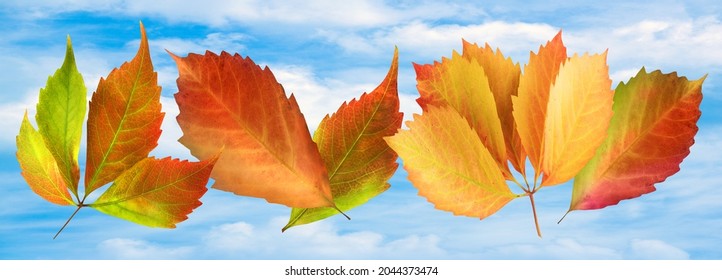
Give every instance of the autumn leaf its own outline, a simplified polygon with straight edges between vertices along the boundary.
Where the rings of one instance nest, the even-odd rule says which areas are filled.
[[[398,64],[398,50],[395,50],[391,66],[385,78],[379,86],[370,93],[364,93],[358,100],[354,99],[344,104],[331,116],[326,115],[316,130],[313,138],[317,145],[329,174],[329,180],[334,202],[340,210],[345,211],[361,205],[389,188],[388,180],[398,168],[396,153],[388,147],[383,137],[394,135],[401,125],[403,114],[399,112],[399,103],[397,86]],[[323,219],[339,213],[336,209],[328,207],[318,207],[316,208],[293,208],[288,224],[283,228],[284,231],[290,227],[309,223]]]
[[[543,187],[564,183],[576,176],[570,210],[601,208],[654,190],[653,186],[679,170],[678,165],[689,152],[697,127],[702,79],[694,82],[657,72],[648,75],[643,71],[627,85],[621,84],[613,93],[605,53],[568,56],[559,33],[531,56],[522,74],[518,66],[488,45],[483,48],[463,40],[464,54],[460,57],[455,51],[451,59],[443,58],[432,65],[415,65],[420,96],[418,102],[424,110],[408,127],[386,141],[402,158],[410,180],[420,193],[438,208],[457,214],[483,218],[494,213],[515,197],[527,196],[530,200],[537,232],[541,236],[535,205],[535,194]],[[534,170],[533,181],[528,181],[524,165],[527,155]],[[524,193],[514,195],[504,184],[504,178],[517,185]],[[506,167],[508,161],[522,175],[521,179],[513,178]],[[501,181],[497,173],[503,174]]]
[[[544,128],[542,163],[541,169],[544,174],[541,186],[547,186],[559,184],[567,181],[574,177],[594,155],[596,150],[605,138],[612,114],[613,93],[606,63],[606,52],[601,55],[593,55],[575,56],[566,61],[560,69],[555,83],[551,86]]]
[[[191,162],[168,158],[156,159],[151,157],[143,159],[118,177],[114,182],[90,207],[106,214],[151,227],[175,228],[175,224],[184,221],[192,210],[201,205],[200,199],[207,190],[205,187],[217,158],[199,162]]]
[[[450,211],[457,215],[477,217],[482,219],[494,213],[516,197],[506,184],[502,172],[490,153],[464,118],[454,109],[448,106],[438,107],[432,105],[427,107],[422,115],[414,115],[414,120],[406,123],[409,130],[401,130],[396,135],[386,138],[387,143],[404,161],[404,167],[409,173],[409,179],[419,191],[419,195],[426,197],[438,209]]]
[[[519,64],[504,56],[500,50],[494,51],[487,43],[483,49],[476,44],[471,44],[463,39],[463,49],[462,56],[470,61],[475,60],[483,67],[490,89],[494,96],[494,100],[503,133],[507,158],[514,168],[524,176],[525,170],[526,153],[522,145],[513,116],[512,97],[518,95],[519,79],[521,74],[521,70]],[[485,77],[478,77],[481,79]]]
[[[495,103],[495,99],[486,76],[485,69],[475,60],[468,60],[463,58],[458,53],[454,52],[451,59],[442,58],[442,62],[436,62],[432,65],[425,65],[413,64],[417,74],[417,88],[421,96],[417,101],[425,112],[429,106],[449,106],[455,110],[469,123],[499,166],[505,177],[512,178],[507,163],[507,154],[503,131]]]
[[[148,226],[174,228],[176,223],[183,221],[192,210],[200,205],[199,199],[207,190],[206,186],[215,158],[199,162],[189,162],[166,158],[162,159],[148,158],[148,153],[157,145],[163,114],[160,110],[160,88],[150,58],[145,31],[141,23],[141,45],[134,59],[111,72],[107,79],[101,79],[97,90],[93,95],[88,116],[88,145],[84,193],[79,193],[78,186],[79,177],[78,156],[82,131],[82,122],[85,116],[86,89],[75,64],[75,60],[69,37],[65,61],[41,91],[36,115],[39,131],[34,129],[25,114],[17,140],[18,151],[17,156],[23,175],[31,189],[46,200],[59,205],[76,205],[76,209],[57,234],[59,234],[82,207],[91,207],[109,215]],[[106,184],[115,181],[94,203],[85,202],[89,194]]]
[[[91,100],[88,121],[88,148],[85,179],[86,187],[86,195],[117,178],[124,171],[146,157],[157,145],[157,141],[161,133],[160,127],[165,113],[161,113],[160,94],[161,89],[157,84],[157,73],[153,71],[145,30],[141,27],[141,44],[136,56],[129,62],[124,63],[120,68],[113,69],[106,79],[101,78],[98,87]]]
[[[180,142],[188,148],[195,157],[204,160],[223,150],[211,175],[216,182],[212,187],[240,195],[264,198],[269,202],[283,204],[291,207],[308,208],[334,205],[330,188],[327,170],[316,146],[312,140],[304,118],[293,95],[287,98],[282,87],[276,80],[268,67],[262,69],[249,58],[223,52],[219,55],[208,51],[205,55],[191,54],[183,58],[171,54],[176,61],[180,76],[177,81],[179,92],[175,95],[180,111],[177,120],[183,132]]]
[[[566,49],[563,44],[560,31],[555,37],[544,46],[540,47],[537,54],[531,53],[528,64],[524,66],[524,71],[519,80],[518,96],[512,97],[513,115],[519,137],[532,166],[535,170],[534,183],[540,175],[542,160],[542,151],[544,135],[544,126],[547,114],[549,95],[552,83],[556,80],[560,67],[567,58]]]
[[[617,86],[614,98],[614,113],[608,131],[608,135],[594,157],[575,178],[570,210],[582,210],[597,209],[616,204],[621,200],[637,197],[655,190],[654,184],[661,182],[678,171],[680,162],[688,155],[698,129],[696,123],[701,114],[699,108],[702,98],[701,87],[705,77],[695,81],[689,81],[684,77],[678,77],[675,73],[663,74],[659,70],[649,73],[643,68],[627,84],[621,83]]]
[[[36,123],[46,145],[52,154],[65,181],[65,185],[69,187],[75,196],[78,196],[79,171],[78,158],[82,133],[82,127],[86,111],[86,89],[83,79],[76,66],[72,45],[68,35],[65,59],[62,65],[53,76],[48,78],[46,87],[40,90],[39,101],[37,105]]]
[[[21,173],[32,190],[37,194],[50,202],[61,205],[75,205],[68,190],[67,182],[59,168],[57,163],[52,153],[46,146],[40,133],[33,128],[28,119],[26,112],[22,122],[19,134],[16,139],[18,151],[17,156],[22,171]]]

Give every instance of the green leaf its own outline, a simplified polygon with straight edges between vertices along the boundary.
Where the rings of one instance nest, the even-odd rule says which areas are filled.
[[[46,87],[40,90],[39,101],[37,108],[36,120],[39,132],[49,150],[57,162],[59,170],[68,187],[77,196],[79,173],[78,156],[82,132],[82,127],[86,111],[86,89],[82,76],[76,66],[70,37],[68,35],[65,58],[61,67],[47,80]]]

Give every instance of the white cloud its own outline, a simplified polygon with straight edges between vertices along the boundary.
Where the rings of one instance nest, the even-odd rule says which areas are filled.
[[[273,219],[268,223],[259,227],[244,222],[230,223],[214,227],[205,235],[204,242],[207,252],[230,258],[282,258],[286,259],[305,258],[329,258],[352,259],[377,258],[442,258],[446,255],[445,251],[438,247],[439,237],[432,235],[412,235],[393,240],[385,240],[384,236],[378,233],[370,231],[357,231],[342,233],[329,221],[323,221],[293,228],[281,234],[280,229],[287,221],[287,217],[278,217]]]
[[[420,21],[414,21],[409,23],[398,25],[367,34],[328,31],[320,33],[322,37],[341,46],[347,51],[357,53],[376,53],[380,50],[386,50],[389,46],[398,45],[401,53],[415,57],[438,60],[443,56],[450,56],[453,49],[461,51],[461,42],[462,38],[470,42],[476,42],[480,44],[487,42],[494,48],[499,47],[506,56],[512,55],[515,61],[519,61],[520,57],[527,60],[529,50],[536,50],[539,46],[552,38],[560,29],[543,23],[533,23],[494,21],[478,24],[463,25],[455,24],[447,24],[435,25]],[[430,63],[431,61],[423,62],[419,63]]]
[[[101,255],[109,258],[122,259],[182,259],[190,257],[193,250],[191,247],[166,247],[147,242],[148,241],[120,238],[115,238],[103,241],[98,246]]]
[[[170,51],[176,55],[183,57],[190,53],[196,53],[203,54],[206,50],[210,50],[218,54],[223,50],[230,53],[241,53],[246,49],[244,42],[249,39],[246,34],[235,32],[213,32],[208,34],[201,38],[187,38],[189,39],[171,37],[149,38],[149,45],[151,49],[151,53],[157,56],[167,57],[166,50]],[[137,49],[139,44],[139,38],[128,42],[126,46],[132,49]]]
[[[657,260],[666,259],[689,259],[689,255],[688,253],[661,240],[649,240],[635,239],[631,241],[629,256],[625,256],[630,259],[653,259]]]
[[[701,75],[699,69],[708,68],[712,66],[722,66],[722,51],[718,48],[722,43],[722,24],[717,16],[703,16],[695,18],[670,18],[663,20],[649,20],[642,18],[638,21],[632,21],[625,25],[606,27],[592,27],[575,30],[565,37],[568,46],[575,52],[589,51],[600,52],[609,47],[609,63],[611,68],[622,69],[629,67],[640,68],[645,65],[651,70],[662,67],[664,72],[682,69],[688,71],[693,70],[695,75]],[[700,77],[690,77],[696,79]]]
[[[238,24],[245,25],[264,25],[268,28],[293,27],[365,28],[391,25],[417,18],[423,18],[432,20],[461,15],[460,20],[486,15],[483,10],[477,6],[453,3],[440,3],[433,1],[401,3],[392,4],[379,0],[344,2],[329,0],[291,1],[274,0],[270,1],[248,0],[241,1],[207,0],[202,2],[194,1],[171,1],[167,0],[155,1],[130,1],[114,0],[108,1],[67,0],[63,1],[36,1],[31,5],[21,1],[10,1],[7,5],[21,11],[21,16],[30,19],[37,19],[64,12],[89,11],[98,13],[119,14],[131,16],[158,16],[172,22],[185,22],[198,23],[218,27]]]
[[[161,96],[160,100],[163,112],[165,112],[164,120],[161,126],[162,133],[158,141],[158,145],[151,153],[151,155],[161,158],[169,156],[174,158],[187,159],[193,161],[197,160],[190,153],[190,151],[177,140],[183,135],[182,131],[176,120],[179,113],[179,108],[173,97]]]
[[[387,70],[380,70],[375,72],[361,71],[367,74],[362,78],[356,77],[356,81],[341,80],[334,78],[319,78],[310,68],[296,65],[276,65],[271,68],[278,82],[282,84],[288,96],[293,93],[310,129],[313,133],[325,115],[334,113],[344,102],[348,102],[355,98],[357,99],[365,92],[371,92],[381,83],[385,76]],[[411,119],[412,113],[421,112],[412,95],[400,94],[400,109],[404,114],[404,119]],[[372,82],[364,82],[358,80],[375,80]],[[351,68],[345,71],[352,71]]]
[[[621,259],[620,253],[613,249],[601,246],[590,244],[581,244],[576,240],[569,238],[559,238],[550,242],[546,242],[542,245],[533,243],[508,245],[495,248],[490,251],[490,256],[495,256],[496,258],[509,259]]]

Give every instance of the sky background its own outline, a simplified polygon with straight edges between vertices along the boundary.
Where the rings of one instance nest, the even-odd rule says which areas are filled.
[[[99,1],[95,0],[9,1],[0,4],[0,128],[0,259],[722,259],[722,165],[722,21],[722,5],[717,1],[655,1],[651,4],[628,1],[584,1],[541,3],[522,1],[274,1]],[[268,65],[289,94],[294,93],[312,132],[325,114],[334,112],[342,102],[374,89],[388,70],[395,45],[399,48],[399,88],[402,110],[407,120],[420,109],[414,100],[418,95],[412,63],[430,63],[461,49],[461,39],[481,44],[487,42],[523,66],[534,51],[561,30],[569,54],[609,50],[608,60],[613,86],[632,77],[643,66],[697,79],[708,73],[703,88],[702,114],[696,141],[678,173],[659,185],[656,192],[600,210],[571,212],[560,225],[556,223],[568,209],[572,184],[546,188],[535,195],[543,238],[536,237],[529,200],[517,199],[492,216],[481,221],[434,209],[407,180],[401,167],[390,180],[391,189],[364,205],[348,212],[351,222],[338,215],[326,220],[280,232],[290,211],[287,207],[211,189],[194,212],[174,230],[148,228],[99,213],[92,209],[82,209],[56,241],[51,238],[75,209],[51,204],[33,193],[21,177],[15,154],[15,139],[25,109],[34,116],[39,90],[63,61],[66,35],[71,35],[77,63],[90,95],[111,69],[132,58],[138,48],[140,20],[146,26],[152,57],[162,90],[161,102],[166,116],[159,145],[150,155],[196,160],[176,141],[182,134],[175,121],[178,111],[172,96],[176,91],[177,69],[165,49],[179,55],[223,50],[248,56],[261,65]],[[80,158],[82,168],[85,156],[83,142]]]

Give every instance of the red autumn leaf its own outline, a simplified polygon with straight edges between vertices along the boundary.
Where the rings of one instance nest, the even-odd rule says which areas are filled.
[[[616,89],[613,108],[614,112],[608,132],[609,134],[595,156],[575,178],[570,210],[580,210],[597,209],[616,204],[623,200],[637,197],[655,190],[654,184],[664,181],[668,177],[679,171],[679,165],[688,154],[698,128],[696,124],[701,114],[699,106],[702,99],[701,88],[704,78],[694,81],[690,81],[673,73],[663,75],[659,70],[647,74],[644,68],[627,83],[621,83]]]
[[[175,95],[180,111],[177,120],[184,133],[179,142],[188,147],[193,155],[200,159],[207,159],[223,150],[211,176],[216,181],[213,187],[240,195],[264,198],[270,202],[283,204],[292,207],[309,208],[325,206],[334,206],[326,168],[293,95],[287,98],[282,86],[278,83],[268,67],[262,69],[250,59],[224,52],[219,55],[207,51],[205,55],[192,54],[183,58],[171,54],[177,63],[180,75],[177,81],[179,92]]]

